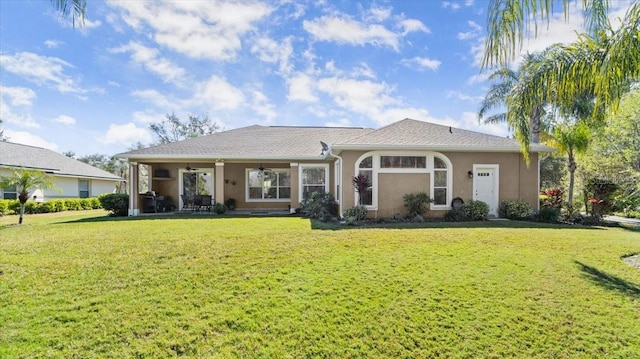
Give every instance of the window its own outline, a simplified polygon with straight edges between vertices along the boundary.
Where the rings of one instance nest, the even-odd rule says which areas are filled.
[[[289,169],[284,169],[280,170],[268,170],[264,171],[256,170],[247,170],[247,182],[248,186],[247,193],[247,200],[250,201],[273,200],[287,200],[291,198],[291,177]]]
[[[448,201],[447,196],[448,174],[448,170],[445,161],[438,157],[434,157],[433,195],[433,205],[447,205]]]
[[[85,180],[81,179],[79,181],[79,198],[89,198],[90,194],[89,185],[89,180]]]
[[[328,186],[327,180],[328,172],[328,165],[313,165],[301,166],[301,183],[302,189],[301,198],[302,200],[307,199],[310,194],[314,192],[318,192],[323,193],[327,192]]]
[[[371,206],[373,205],[373,158],[374,157],[370,156],[365,158],[360,162],[359,166],[358,175],[367,177],[369,181],[369,185],[366,192],[358,194],[359,198],[358,199],[360,205]]]
[[[18,195],[15,187],[9,187],[3,189],[3,199],[18,199]]]
[[[426,168],[426,156],[380,156],[380,168]]]

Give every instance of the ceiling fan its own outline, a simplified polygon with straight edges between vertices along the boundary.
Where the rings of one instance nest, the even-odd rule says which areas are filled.
[[[184,168],[188,171],[194,171],[198,170],[198,168],[194,168],[189,165],[188,163],[187,166]]]

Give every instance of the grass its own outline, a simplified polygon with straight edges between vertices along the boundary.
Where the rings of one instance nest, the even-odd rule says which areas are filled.
[[[337,230],[312,229],[319,226],[301,218],[154,218],[114,220],[95,217],[105,212],[92,212],[27,216],[23,226],[6,225],[16,218],[0,218],[0,332],[0,358],[33,358],[236,357],[295,358],[336,357],[340,358],[377,357],[632,357],[640,353],[640,271],[623,263],[619,257],[640,251],[640,232],[621,228],[564,227],[514,222],[487,223],[473,227],[445,227],[439,224],[403,229],[377,228]]]

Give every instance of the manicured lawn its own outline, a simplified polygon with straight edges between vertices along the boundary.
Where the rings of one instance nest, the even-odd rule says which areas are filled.
[[[24,226],[8,226],[16,217],[0,218],[0,321],[0,357],[46,358],[229,357],[301,358],[308,357],[366,358],[413,357],[637,357],[640,352],[640,271],[621,262],[620,256],[640,252],[640,232],[619,228],[556,227],[526,223],[491,223],[471,228],[434,225],[429,228],[318,230],[302,218],[179,218],[107,220],[90,219],[103,211],[60,215],[26,217]]]

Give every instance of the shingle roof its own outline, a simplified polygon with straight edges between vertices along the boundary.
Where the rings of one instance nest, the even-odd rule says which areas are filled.
[[[321,149],[320,140],[338,151],[346,149],[419,149],[469,151],[503,151],[516,152],[520,150],[520,144],[512,139],[409,119],[405,119],[376,130],[365,128],[264,126],[255,125],[212,134],[191,139],[130,151],[115,156],[124,158],[139,159],[223,159],[320,159]],[[537,144],[531,144],[531,152],[552,152],[552,148]]]
[[[130,151],[116,156],[127,158],[152,158],[156,157],[181,158],[247,159],[321,159],[321,141],[329,144],[340,143],[357,136],[368,133],[374,130],[363,128],[264,126],[254,125],[252,126],[221,132],[186,140]]]
[[[404,148],[425,148],[437,150],[498,151],[517,151],[521,148],[517,140],[476,132],[410,119],[405,119],[360,136],[352,138],[336,146],[336,148],[378,147],[385,148],[395,147]],[[547,152],[555,150],[543,145],[531,144],[530,152]]]
[[[8,142],[4,142],[0,141],[0,167],[22,167],[32,169],[37,169],[57,175],[61,175],[88,178],[97,178],[117,181],[122,179],[115,175],[103,170],[89,165],[48,149]]]

